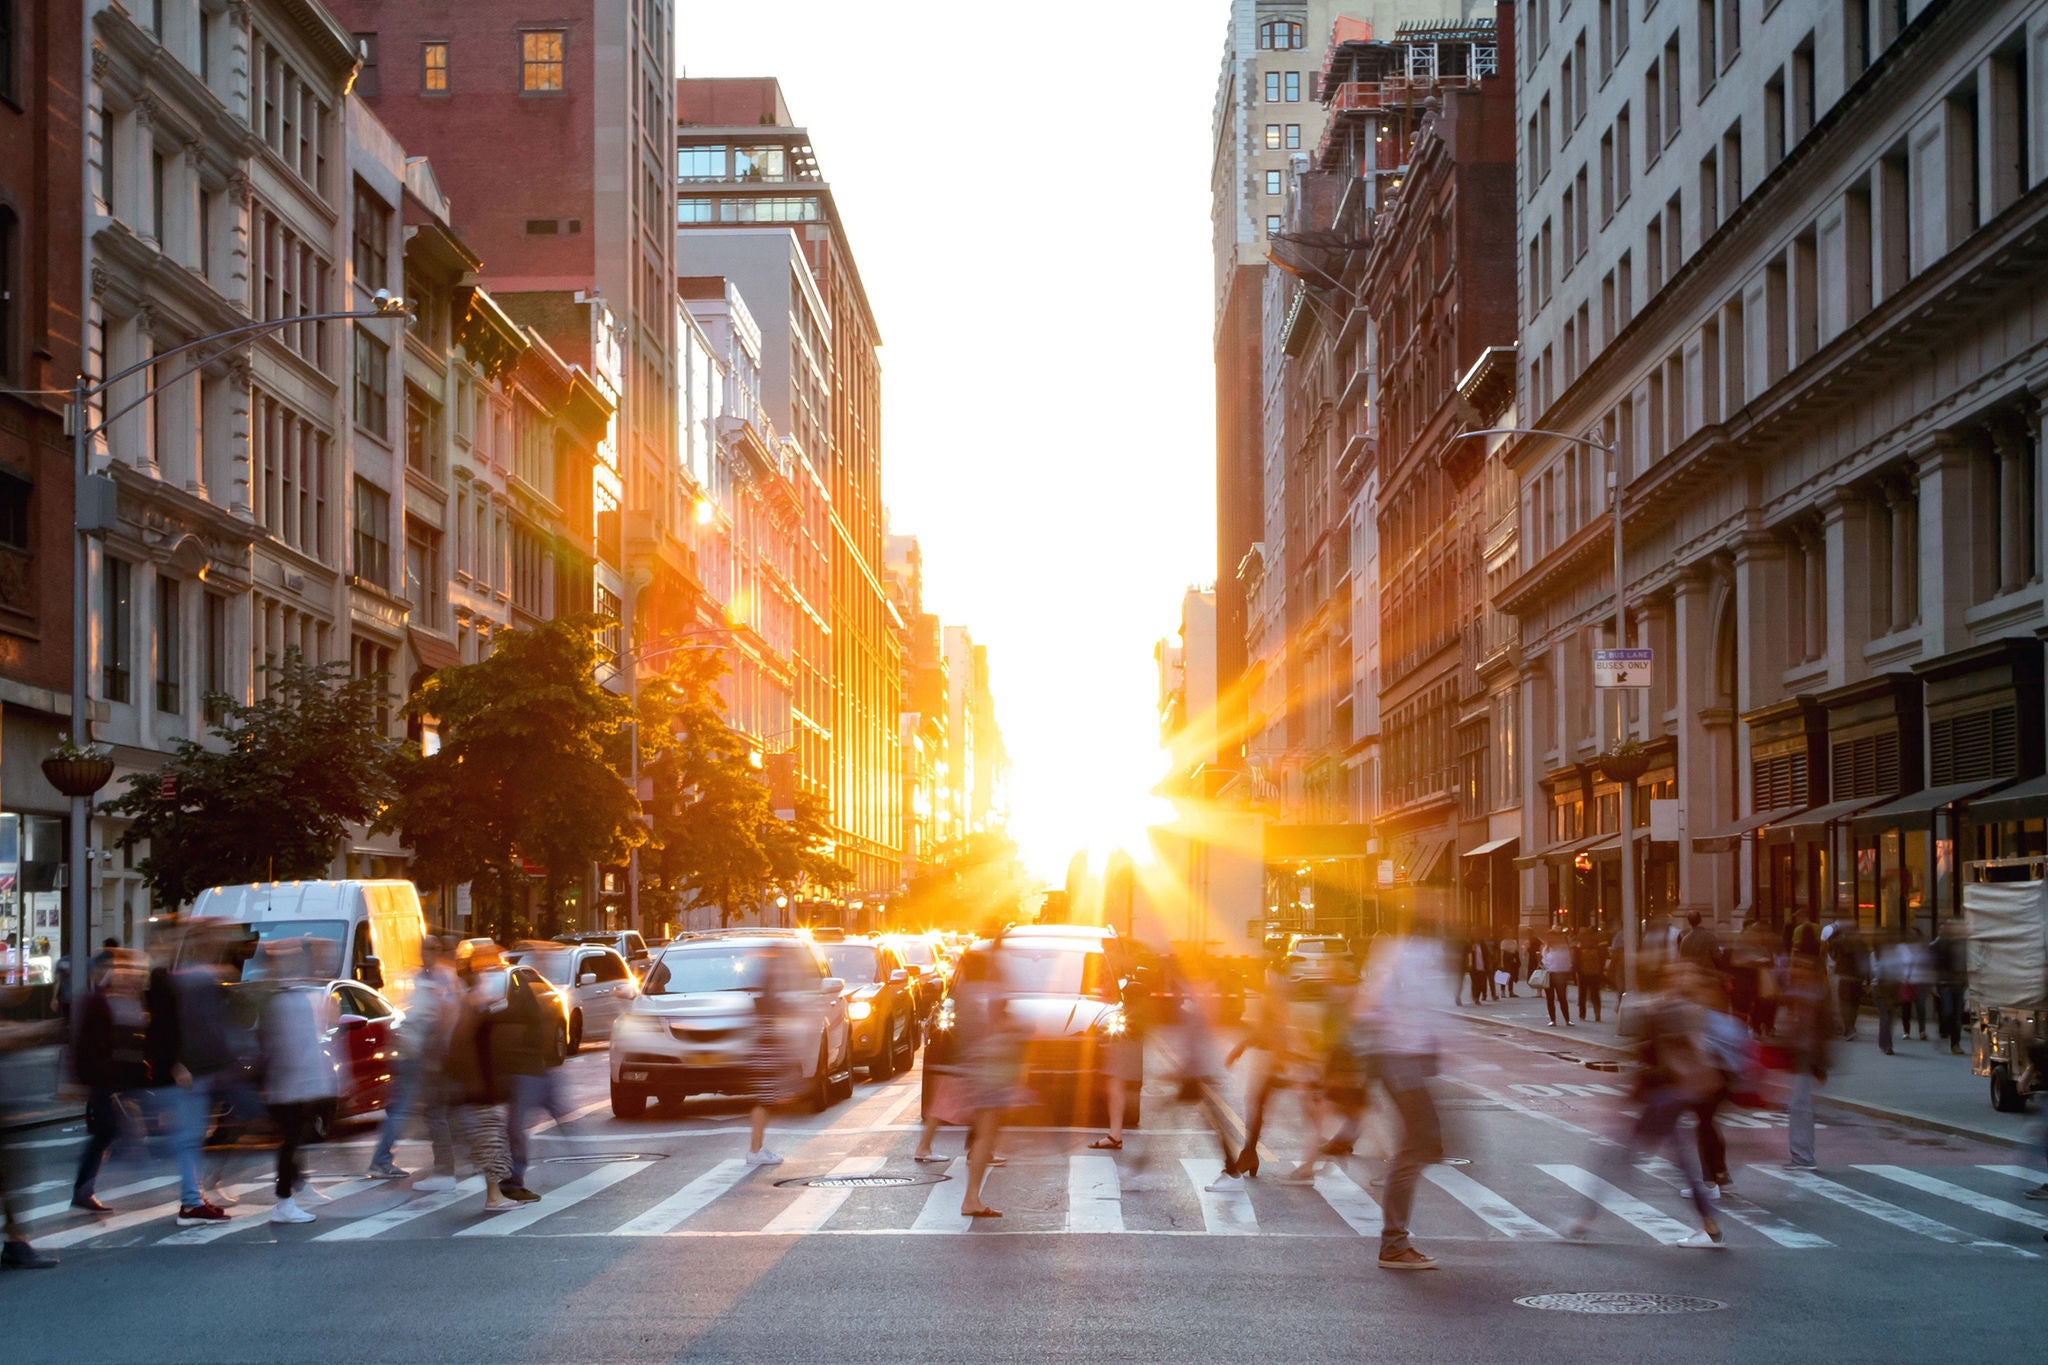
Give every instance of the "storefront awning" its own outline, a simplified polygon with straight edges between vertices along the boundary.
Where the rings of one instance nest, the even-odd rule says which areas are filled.
[[[1785,829],[1797,837],[1814,837],[1823,833],[1826,826],[1870,807],[1878,802],[1885,801],[1887,797],[1861,797],[1811,808],[1785,820],[1773,823],[1774,827]]]
[[[1419,840],[1408,866],[1408,879],[1411,884],[1430,881],[1437,872],[1443,856],[1451,841],[1447,836]]]
[[[1550,863],[1567,862],[1583,851],[1597,852],[1605,848],[1618,847],[1619,833],[1607,833],[1587,836],[1548,848],[1530,856],[1515,858],[1515,865],[1519,868],[1535,867]]]
[[[1925,827],[1931,824],[1933,812],[1995,790],[2007,784],[2009,778],[1995,781],[1962,783],[1921,790],[1861,813],[1854,818],[1853,825],[1860,832],[1891,826]]]
[[[2034,778],[1981,797],[1971,803],[1970,813],[1980,821],[2038,818],[2048,814],[2048,776]]]
[[[1512,835],[1496,839],[1464,852],[1463,856],[1467,858],[1487,856],[1510,850],[1519,844],[1519,836]]]
[[[1695,836],[1692,840],[1693,851],[1700,853],[1713,853],[1730,851],[1738,845],[1742,837],[1760,828],[1785,821],[1800,813],[1800,807],[1785,807],[1766,812],[1743,817],[1731,825],[1710,835]]]
[[[415,657],[423,670],[436,671],[441,669],[461,666],[462,662],[459,651],[454,644],[410,627],[407,632]]]

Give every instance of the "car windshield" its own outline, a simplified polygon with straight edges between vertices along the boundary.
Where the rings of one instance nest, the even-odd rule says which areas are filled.
[[[551,983],[559,985],[572,984],[571,975],[575,961],[574,954],[565,950],[542,950],[519,955],[517,961],[536,970]]]
[[[1110,979],[1103,954],[1078,944],[1037,944],[1005,943],[999,953],[1004,986],[1020,994],[1081,995],[1113,999],[1116,994],[1114,982]]]
[[[851,985],[871,984],[882,980],[880,952],[872,944],[854,943],[820,945],[832,975]]]
[[[646,995],[682,995],[729,991],[759,991],[765,988],[770,964],[768,954],[760,949],[723,948],[667,950],[649,972],[643,990]]]
[[[343,946],[349,933],[346,922],[338,920],[275,920],[240,927],[245,931],[232,939],[227,951],[227,980],[250,982],[262,980],[271,975],[258,945],[303,939],[306,956],[303,968],[293,968],[311,978],[333,978],[341,976]]]
[[[904,940],[899,943],[899,949],[906,963],[922,966],[934,965],[936,960],[935,952],[928,942],[921,940]]]

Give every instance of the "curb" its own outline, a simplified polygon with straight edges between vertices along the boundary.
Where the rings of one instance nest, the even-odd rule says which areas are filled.
[[[1815,1096],[1816,1108],[1834,1108],[1901,1125],[1994,1144],[2030,1149],[2035,1145],[2024,1137],[1991,1132],[1861,1101],[1832,1096],[1817,1090]],[[1452,1009],[1443,1009],[1442,1013],[1467,1021],[1512,1029],[1541,1038],[1554,1039],[1560,1036],[1549,1029]],[[1631,1049],[1588,1039],[1582,1046],[1627,1056]]]
[[[0,1121],[0,1138],[11,1133],[24,1132],[76,1122],[82,1122],[85,1117],[83,1109],[8,1121]]]

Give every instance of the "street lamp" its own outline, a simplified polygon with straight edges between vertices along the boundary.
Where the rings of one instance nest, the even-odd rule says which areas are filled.
[[[1484,436],[1536,436],[1565,441],[1601,452],[1607,459],[1611,492],[1615,591],[1614,611],[1615,648],[1627,648],[1623,506],[1618,447],[1592,438],[1552,430],[1517,427],[1497,427],[1463,432],[1449,439],[1453,441]],[[1632,828],[1633,781],[1624,784],[1620,815],[1621,893],[1624,928],[1624,985],[1627,992],[1636,991],[1639,927],[1637,923]],[[1618,696],[1615,744],[1620,744],[1626,707]]]
[[[74,530],[72,550],[72,645],[70,710],[74,742],[91,740],[88,710],[89,606],[87,535],[113,526],[113,508],[103,495],[88,502],[90,446],[93,438],[161,391],[184,380],[227,353],[267,333],[308,322],[406,317],[405,300],[379,289],[371,309],[304,314],[247,324],[202,336],[146,358],[93,384],[84,373],[76,377],[67,416],[73,440],[74,490]],[[94,789],[69,791],[71,817],[66,876],[72,895],[69,976],[74,1028],[88,988],[90,869],[87,832]],[[94,425],[88,423],[89,404],[119,384],[171,358],[217,342],[230,343],[170,377],[151,384],[141,394]]]

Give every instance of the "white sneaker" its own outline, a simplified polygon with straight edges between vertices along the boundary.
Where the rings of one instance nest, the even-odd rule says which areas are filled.
[[[1242,1192],[1245,1188],[1245,1177],[1223,1173],[1204,1187],[1207,1192],[1218,1193],[1231,1193]]]
[[[1680,1241],[1674,1245],[1683,1248],[1706,1249],[1725,1249],[1725,1241],[1704,1231],[1700,1231]]]
[[[269,1215],[269,1222],[284,1224],[300,1224],[315,1221],[315,1215],[299,1207],[293,1198],[288,1197],[275,1203]]]
[[[781,1156],[768,1149],[764,1148],[759,1150],[748,1153],[744,1161],[750,1166],[765,1167],[781,1164],[783,1160]]]
[[[294,1199],[300,1203],[309,1203],[317,1206],[333,1202],[329,1196],[321,1191],[308,1180],[301,1180],[294,1188]]]
[[[413,1190],[420,1192],[439,1192],[453,1190],[458,1182],[453,1175],[431,1175],[414,1181]]]

